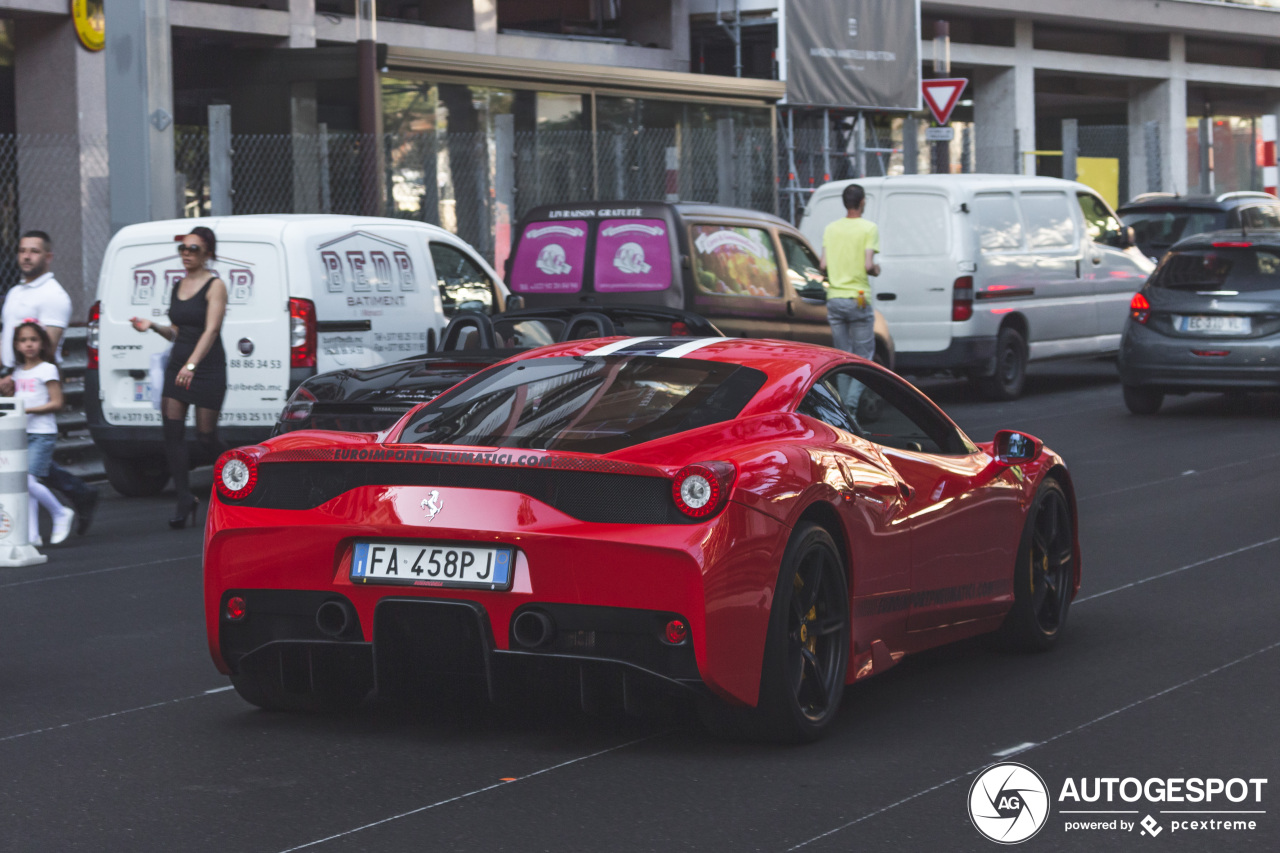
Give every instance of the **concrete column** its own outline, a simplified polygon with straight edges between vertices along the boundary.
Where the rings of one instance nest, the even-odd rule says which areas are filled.
[[[106,100],[111,158],[110,203],[112,232],[128,224],[176,217],[171,45],[167,0],[114,0],[106,5]]]
[[[289,0],[288,8],[290,20],[289,48],[311,48],[316,46],[315,9],[315,0]]]
[[[1016,137],[1019,150],[1035,150],[1035,102],[1032,21],[1019,19],[1015,25],[1015,65],[1011,67],[978,67],[975,72],[974,88],[976,172],[985,173],[1010,173],[1019,171],[1024,158],[1014,147]]]
[[[1151,190],[1147,175],[1158,167],[1159,191],[1187,193],[1188,164],[1185,50],[1185,38],[1180,34],[1170,35],[1169,79],[1156,82],[1134,81],[1130,84],[1130,98],[1128,107],[1129,143],[1129,197]],[[1147,124],[1156,122],[1158,141],[1158,164],[1149,164]]]
[[[321,211],[322,204],[318,129],[317,87],[315,81],[298,81],[291,84],[290,97],[290,119],[292,139],[293,181],[293,213],[315,213]]]
[[[474,16],[474,27],[476,52],[482,54],[495,54],[498,25],[497,14],[497,0],[473,0]]]
[[[69,16],[14,18],[15,107],[18,136],[19,228],[45,230],[54,241],[54,272],[73,300],[73,319],[83,319],[95,287],[102,255],[111,232],[108,212],[105,62],[104,52],[89,52],[80,46]]]

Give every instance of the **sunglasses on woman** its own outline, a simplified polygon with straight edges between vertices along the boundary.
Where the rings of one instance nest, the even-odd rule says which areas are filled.
[[[186,254],[200,254],[205,248],[199,244],[179,244],[178,249],[179,253]]]

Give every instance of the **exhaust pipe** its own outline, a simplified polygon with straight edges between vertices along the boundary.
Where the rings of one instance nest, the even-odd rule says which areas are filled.
[[[317,628],[325,635],[336,638],[344,636],[357,622],[356,615],[350,603],[343,600],[329,600],[320,605],[316,613],[315,619]]]
[[[527,648],[538,648],[546,645],[553,639],[555,632],[555,627],[551,619],[546,613],[536,610],[525,610],[516,616],[512,626],[512,635],[516,643]]]

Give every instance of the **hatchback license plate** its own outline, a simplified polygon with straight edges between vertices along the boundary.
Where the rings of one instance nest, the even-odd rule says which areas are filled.
[[[1251,334],[1251,321],[1249,317],[1192,315],[1176,317],[1176,326],[1178,331],[1187,332],[1238,334]]]
[[[457,587],[491,589],[505,589],[510,586],[513,560],[511,548],[476,547],[444,543],[396,542],[376,542],[362,541],[355,544],[350,573],[351,581],[360,583],[396,584],[435,587]]]

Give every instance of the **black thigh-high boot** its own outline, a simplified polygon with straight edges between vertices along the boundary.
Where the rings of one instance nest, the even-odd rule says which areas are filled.
[[[177,503],[174,516],[170,521],[171,526],[183,526],[191,512],[194,500],[189,487],[189,469],[190,465],[189,452],[185,439],[185,425],[183,420],[164,418],[163,423],[163,430],[166,457],[177,497]]]
[[[213,464],[227,448],[224,443],[219,440],[217,432],[202,432],[197,430],[196,437],[204,463]]]

